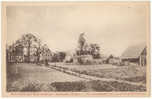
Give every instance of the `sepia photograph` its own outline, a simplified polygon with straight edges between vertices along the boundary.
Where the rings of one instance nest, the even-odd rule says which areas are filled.
[[[149,12],[150,2],[44,2],[6,2],[2,2],[2,62],[3,96],[150,96],[150,40],[150,17]]]

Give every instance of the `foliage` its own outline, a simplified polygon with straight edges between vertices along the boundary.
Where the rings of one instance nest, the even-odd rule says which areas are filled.
[[[31,56],[30,52],[32,52],[30,50],[34,43],[35,42],[37,42],[37,38],[32,34],[31,33],[23,35],[21,39],[23,43],[23,45],[27,47],[27,50],[28,62],[30,62],[30,54]]]
[[[100,58],[100,48],[98,44],[90,44],[91,50],[90,48],[91,55],[94,56],[92,57],[96,59]]]
[[[34,56],[36,58],[35,62],[38,63],[40,62],[40,57],[43,53],[43,56],[49,56],[51,53],[50,49],[47,47],[47,48],[43,46],[47,46],[46,44],[43,45],[40,39],[31,33],[28,33],[23,35],[22,36],[20,39],[16,40],[16,42],[9,46],[8,45],[7,54],[7,60],[12,59],[9,57],[14,57],[19,54],[20,56],[24,56],[24,62],[31,62],[31,58],[32,60],[31,56]],[[22,51],[25,49],[26,49],[26,51]]]
[[[37,92],[44,91],[42,92],[46,91],[48,92],[51,91],[55,91],[56,89],[55,88],[50,85],[52,84],[40,83],[29,83],[28,85],[23,87],[21,90],[23,92]]]
[[[59,55],[59,59],[62,63],[65,58],[66,54],[65,52],[60,52],[58,53]]]
[[[75,91],[73,92],[78,91],[76,92],[82,91],[86,88],[85,85],[85,83],[80,81],[81,82],[55,82],[51,84],[52,86],[56,88],[56,91]]]
[[[84,37],[84,33],[81,33],[79,37],[78,43],[79,47],[77,51],[76,52],[77,55],[92,55],[93,58],[98,59],[100,58],[100,46],[99,45],[95,43],[96,44],[87,44],[86,39]]]
[[[54,53],[54,55],[52,57],[52,62],[63,62],[64,58],[65,60],[66,53],[64,52],[58,52]]]
[[[79,37],[78,43],[79,45],[80,51],[83,51],[84,46],[86,42],[86,39],[84,37],[84,33],[81,33]]]

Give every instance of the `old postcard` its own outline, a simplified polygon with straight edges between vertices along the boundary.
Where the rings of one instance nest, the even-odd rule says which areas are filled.
[[[150,17],[149,12],[150,2],[125,2],[2,2],[2,76],[3,96],[10,96],[8,97],[17,96],[150,96],[150,41]]]

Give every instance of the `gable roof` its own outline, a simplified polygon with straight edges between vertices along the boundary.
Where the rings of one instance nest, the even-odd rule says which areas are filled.
[[[146,44],[138,44],[140,45],[131,46],[127,48],[121,56],[121,58],[138,58],[143,51],[146,47]]]

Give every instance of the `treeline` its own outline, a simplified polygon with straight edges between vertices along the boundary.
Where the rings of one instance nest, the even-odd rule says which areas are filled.
[[[100,46],[98,44],[94,43],[88,44],[84,36],[85,34],[86,33],[81,33],[78,40],[78,46],[79,44],[78,49],[76,52],[76,53],[78,56],[81,55],[91,55],[94,59],[101,58],[100,51]]]
[[[52,62],[63,62],[65,60],[66,56],[68,56],[66,52],[60,51],[62,52],[52,52],[46,44],[43,44],[41,40],[37,37],[31,33],[28,33],[23,35],[11,45],[7,46],[6,52],[7,54],[6,56],[7,62],[12,62],[16,63],[20,62],[35,63],[39,64],[41,63],[45,63],[47,66],[49,61]],[[78,63],[83,63],[79,61],[92,61],[94,59],[99,59],[101,58],[100,51],[100,46],[98,44],[94,43],[88,44],[85,38],[84,37],[84,33],[81,33],[78,40],[78,45],[77,50],[73,54],[71,58],[71,60],[77,60]],[[89,57],[92,57],[92,59],[89,59]],[[74,57],[74,56],[78,56],[79,57]],[[84,57],[81,57],[82,56]]]
[[[17,40],[11,45],[7,46],[6,51],[7,54],[6,57],[7,62],[13,62],[17,63],[19,62],[36,63],[38,64],[43,62],[44,63],[47,65],[48,63],[48,61],[52,61],[57,62],[63,61],[63,59],[64,59],[66,55],[65,52],[58,52],[54,53],[50,50],[46,44],[43,44],[41,40],[37,37],[30,33],[22,35],[22,37]]]

